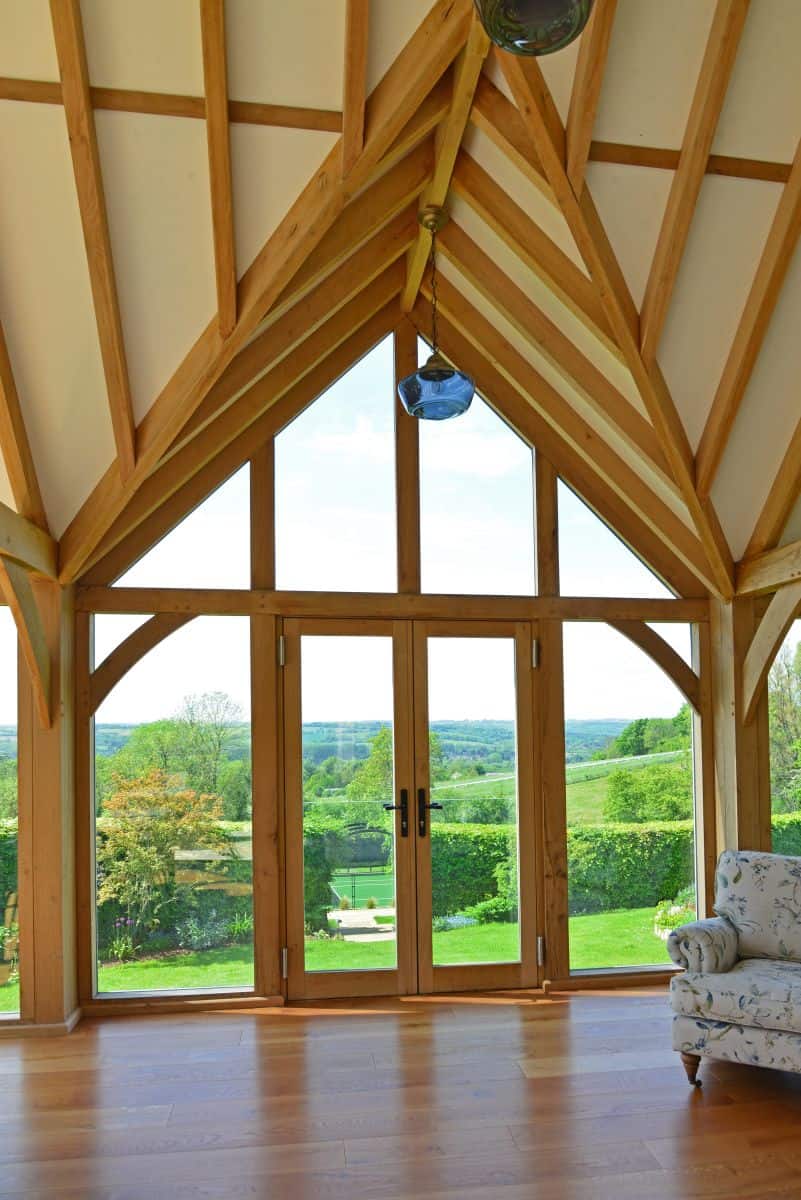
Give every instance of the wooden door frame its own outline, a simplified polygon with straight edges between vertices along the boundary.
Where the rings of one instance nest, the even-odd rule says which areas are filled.
[[[407,839],[400,836],[400,814],[395,812],[395,863],[397,968],[390,969],[312,972],[305,971],[302,807],[299,822],[293,809],[302,799],[302,751],[301,640],[302,636],[385,637],[392,638],[394,710],[393,734],[396,796],[404,786],[412,797],[412,752],[413,740],[411,710],[411,622],[404,620],[377,620],[354,618],[294,618],[284,621],[284,831],[284,885],[286,902],[287,995],[290,1000],[364,996],[413,994],[417,991],[415,862],[413,831]]]
[[[418,972],[420,993],[540,986],[541,969],[537,963],[537,939],[541,932],[539,882],[541,867],[537,830],[542,828],[541,796],[535,756],[537,750],[534,646],[538,631],[536,622],[452,621],[418,621],[414,623],[414,653],[415,789],[423,787],[430,798],[427,644],[430,637],[503,638],[514,640],[516,707],[516,763],[518,806],[518,875],[521,960],[516,963],[434,966],[432,961],[431,870],[430,841],[417,840]]]

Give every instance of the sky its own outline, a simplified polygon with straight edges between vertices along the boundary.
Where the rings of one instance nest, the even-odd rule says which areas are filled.
[[[394,420],[392,341],[387,338],[284,430],[276,440],[276,566],[278,587],[293,590],[392,591],[396,590]],[[422,590],[482,594],[533,594],[534,582],[532,452],[478,396],[467,414],[452,422],[420,422]],[[218,690],[229,692],[249,718],[250,664],[246,618],[203,617],[178,630],[131,671],[101,707],[97,721],[128,723],[174,715],[187,694]],[[243,467],[118,581],[118,586],[249,587],[249,467]],[[565,628],[565,715],[580,718],[674,715],[683,698],[643,652],[605,625],[575,624]],[[565,595],[670,596],[668,590],[565,485],[559,486],[561,592]],[[382,651],[365,639],[332,639],[317,648],[303,696],[306,720],[386,718],[391,695]],[[431,719],[509,719],[513,714],[509,663],[500,665],[507,650],[445,638],[432,652]],[[16,720],[14,638],[10,615],[0,608],[0,724]],[[95,663],[99,662],[146,617],[103,615],[95,619]],[[685,659],[689,657],[689,627],[659,627]]]

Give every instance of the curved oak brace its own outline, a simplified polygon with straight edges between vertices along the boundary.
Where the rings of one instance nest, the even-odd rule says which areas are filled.
[[[34,698],[40,723],[46,730],[51,726],[51,657],[44,627],[27,570],[12,559],[0,558],[0,590],[13,615],[23,656],[29,670]]]
[[[771,667],[777,653],[801,607],[801,579],[780,589],[773,597],[763,615],[746,654],[742,669],[742,687],[744,722],[749,723],[753,718]]]
[[[90,675],[89,715],[93,715],[108,695],[129,670],[134,666],[150,651],[171,634],[194,618],[198,614],[188,613],[161,613],[154,616],[128,636]]]
[[[700,711],[700,680],[696,674],[673,648],[655,631],[644,622],[637,620],[611,620],[606,622],[634,643],[648,655],[668,676],[682,693],[695,711]]]

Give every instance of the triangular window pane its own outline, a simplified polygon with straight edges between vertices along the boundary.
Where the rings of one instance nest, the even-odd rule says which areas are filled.
[[[209,496],[119,579],[116,586],[141,587],[177,587],[246,589],[250,587],[250,469],[247,463]]]
[[[674,595],[658,578],[569,487],[559,481],[558,489],[560,593],[565,596],[619,596],[643,598],[670,598]]]
[[[423,592],[460,594],[531,595],[534,589],[534,539],[533,460],[531,448],[514,433],[486,402],[476,395],[467,414],[442,422],[420,420],[421,578]],[[421,359],[427,358],[431,350],[421,343]]]
[[[276,576],[279,589],[327,591],[396,591],[397,582],[395,519],[394,388],[393,340],[391,336],[380,342],[277,436],[275,443],[276,497]]]

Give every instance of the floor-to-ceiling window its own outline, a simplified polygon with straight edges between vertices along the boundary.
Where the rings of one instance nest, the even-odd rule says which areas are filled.
[[[16,628],[9,608],[0,605],[0,906],[0,1016],[18,1014],[20,1006],[19,967],[18,886],[18,804],[17,639]]]

